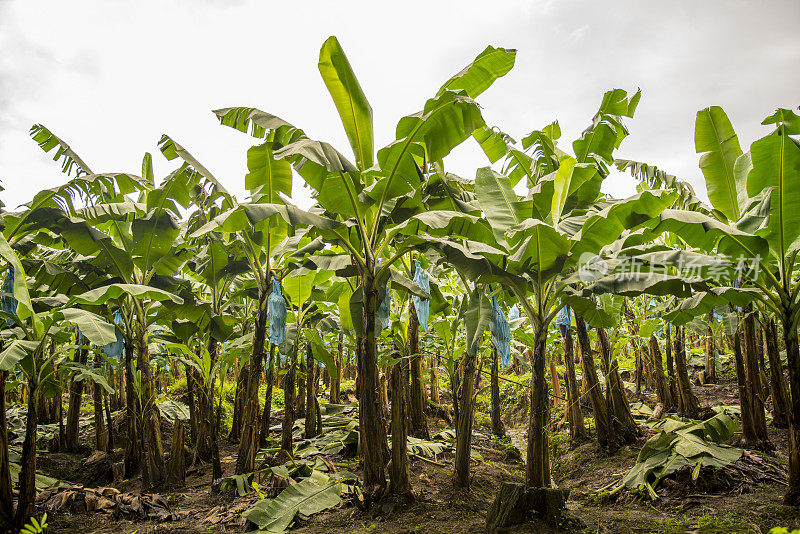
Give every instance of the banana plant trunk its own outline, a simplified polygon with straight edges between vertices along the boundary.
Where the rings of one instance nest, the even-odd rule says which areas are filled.
[[[672,411],[675,406],[671,391],[666,377],[664,373],[662,357],[658,341],[654,334],[651,334],[649,341],[649,348],[651,359],[652,373],[658,400],[664,407],[664,411]]]
[[[740,383],[740,391],[744,390],[745,397],[742,408],[743,422],[743,439],[749,447],[764,450],[769,450],[773,448],[767,432],[764,404],[761,394],[762,390],[760,379],[760,372],[759,359],[756,347],[756,339],[755,318],[751,309],[746,309],[741,334],[744,347],[744,359],[746,363],[746,370],[744,378],[747,384],[744,389]],[[749,424],[745,425],[744,414],[749,413]],[[744,403],[748,404],[748,409],[744,410]]]
[[[607,399],[611,401],[611,415],[617,421],[618,435],[627,443],[632,443],[636,441],[638,433],[638,427],[630,412],[630,408],[624,388],[618,370],[618,362],[613,355],[607,332],[604,328],[597,328],[597,334],[604,371],[606,375]]]
[[[358,356],[358,376],[360,380],[359,401],[359,422],[361,453],[364,471],[365,496],[368,503],[381,497],[385,489],[384,451],[387,447],[386,431],[381,403],[380,384],[378,373],[376,337],[376,313],[378,302],[378,290],[372,272],[373,265],[368,265],[362,275],[363,304],[362,327],[363,336]]]
[[[676,384],[677,382],[675,373],[673,353],[672,351],[671,326],[666,323],[666,340],[665,344],[667,372],[668,383],[671,396],[673,400],[673,404],[677,409],[677,406],[680,401]]]
[[[73,379],[70,384],[69,403],[67,415],[66,432],[66,448],[70,451],[75,451],[79,445],[78,441],[80,409],[85,381],[77,381]],[[84,365],[87,363],[87,353],[86,349],[78,349],[76,353],[76,363]]]
[[[490,388],[491,404],[491,422],[492,434],[501,438],[506,435],[501,416],[500,401],[499,376],[499,358],[496,350],[493,346],[491,354]]]
[[[321,430],[316,427],[317,420],[316,407],[316,391],[317,373],[311,345],[307,343],[306,352],[306,376],[307,380],[306,387],[306,402],[305,425],[305,437],[306,439],[318,436]]]
[[[526,482],[527,488],[541,488],[550,486],[550,472],[547,427],[547,415],[548,411],[547,398],[547,387],[545,369],[546,330],[542,329],[534,333],[533,359],[531,363],[532,369],[530,401],[530,412],[527,442]]]
[[[259,432],[260,428],[258,392],[263,365],[267,323],[267,300],[269,293],[261,289],[258,300],[258,310],[253,338],[253,343],[250,358],[250,367],[245,395],[242,410],[242,430],[235,471],[237,475],[251,472],[255,470],[255,460],[259,444]]]
[[[126,411],[126,416],[125,420],[127,429],[127,438],[125,447],[124,464],[124,478],[132,478],[140,464],[141,450],[139,436],[139,424],[140,412],[139,399],[134,387],[133,360],[134,351],[133,346],[126,337],[124,344]]]
[[[421,377],[422,373],[421,360],[419,349],[419,322],[413,302],[413,298],[409,297],[408,302],[408,318],[407,343],[410,360],[410,380],[411,384],[410,397],[410,426],[409,433],[413,436],[422,439],[430,440],[427,423],[424,412],[424,396]]]
[[[95,432],[95,450],[104,451],[108,449],[108,434],[104,423],[103,402],[103,390],[99,383],[93,383],[93,389],[94,418]],[[95,370],[99,372],[101,366],[99,351],[94,354],[93,359]]]
[[[693,418],[698,414],[699,404],[697,398],[693,392],[687,369],[685,346],[685,334],[684,327],[676,327],[674,345],[675,368],[677,376],[678,400],[678,409],[679,415],[686,417]]]
[[[214,410],[213,403],[215,387],[215,377],[210,378],[210,383],[205,384],[196,371],[195,375],[197,383],[203,383],[203,389],[198,399],[199,419],[197,446],[198,457],[205,461],[211,461],[213,457],[214,442],[218,438],[214,429]],[[210,334],[207,347],[209,354],[210,368],[215,367],[218,354],[218,343]]]
[[[406,381],[404,380],[402,368],[404,360],[393,364],[390,377],[391,403],[391,434],[392,438],[391,461],[389,468],[390,485],[389,490],[392,494],[404,497],[413,497],[409,475],[409,463],[407,447],[407,424],[408,418],[406,413]]]
[[[767,354],[770,370],[770,389],[773,402],[773,426],[780,428],[787,428],[789,423],[789,395],[778,348],[778,340],[777,327],[773,319],[768,321],[765,330],[765,351]]]
[[[430,372],[430,398],[432,403],[438,405],[440,404],[440,398],[438,374],[439,358],[438,352],[435,361],[431,361]]]
[[[161,436],[158,409],[155,405],[155,395],[153,389],[153,380],[146,337],[146,325],[140,325],[137,329],[137,362],[141,375],[143,430],[142,438],[145,463],[142,474],[143,488],[160,488],[163,484],[166,476]]]
[[[456,434],[455,471],[455,485],[462,488],[468,488],[470,483],[470,466],[471,444],[474,411],[473,396],[477,354],[468,349],[464,353],[461,369],[461,380],[458,389],[458,402]]]
[[[21,458],[21,468],[18,481],[18,501],[15,518],[15,527],[20,530],[25,524],[28,518],[33,516],[36,492],[35,488],[36,454],[36,439],[38,423],[38,404],[39,398],[38,381],[35,377],[28,380],[28,405],[25,434],[23,444]]]
[[[708,322],[708,329],[707,327],[708,334],[706,340],[706,360],[705,369],[706,373],[705,380],[706,383],[715,384],[717,383],[716,369],[716,348],[712,330],[710,325],[712,324],[713,318],[713,311],[709,311],[707,318]]]
[[[793,325],[791,309],[785,309],[782,317],[783,325],[783,335],[786,348],[789,373],[789,380],[791,400],[789,415],[789,466],[788,489],[784,497],[784,504],[794,506],[800,506],[800,349],[798,345],[798,337]]]
[[[189,409],[190,435],[190,440],[197,448],[198,421],[199,409],[197,406],[195,392],[196,388],[196,384],[195,375],[192,369],[188,364],[184,364],[184,369],[187,385],[187,401]]]
[[[333,404],[338,404],[340,400],[339,398],[341,386],[342,368],[344,361],[344,350],[343,335],[340,331],[338,335],[338,341],[335,365],[336,368],[334,374],[331,378],[330,383],[330,388],[329,402]]]
[[[5,389],[8,376],[8,371],[2,371],[0,374],[0,530],[4,527],[10,527],[13,517],[13,507],[11,479],[8,444],[8,425],[6,415]]]
[[[284,415],[282,423],[281,449],[292,455],[293,450],[293,437],[292,432],[295,416],[294,409],[295,401],[296,355],[296,347],[292,349],[291,360],[288,364],[288,370],[284,377]]]
[[[588,333],[585,322],[582,317],[576,314],[576,327],[582,370],[584,393],[589,397],[592,407],[599,445],[614,449],[616,437],[610,424],[610,419],[606,407],[606,402],[603,396],[592,355]]]
[[[567,404],[566,408],[568,421],[570,426],[570,437],[573,442],[582,441],[587,438],[587,433],[583,418],[582,409],[580,403],[580,398],[575,371],[574,350],[574,344],[570,326],[566,325],[559,325],[560,332],[564,341],[564,356],[566,368],[565,379],[567,394]]]
[[[248,360],[241,368],[238,375],[234,400],[234,405],[231,428],[227,439],[232,443],[239,443],[241,437],[243,413],[247,385],[249,382],[249,371],[251,364]]]
[[[269,433],[271,414],[271,410],[275,372],[275,356],[276,346],[271,343],[270,348],[268,364],[266,376],[266,383],[267,387],[266,391],[265,400],[262,416],[259,442],[261,447],[265,447],[269,438]]]

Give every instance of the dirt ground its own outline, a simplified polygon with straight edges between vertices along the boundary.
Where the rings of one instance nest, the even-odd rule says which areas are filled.
[[[775,526],[800,528],[800,511],[780,505],[785,486],[774,482],[754,485],[746,484],[722,494],[703,494],[688,487],[669,497],[653,502],[633,497],[624,492],[613,502],[603,501],[597,491],[618,480],[634,463],[639,449],[648,436],[644,433],[639,443],[608,454],[592,441],[572,447],[565,433],[553,434],[552,472],[556,485],[570,490],[567,515],[569,521],[557,529],[538,521],[511,528],[507,532],[677,533],[766,533]],[[452,457],[445,454],[436,459],[442,466],[419,460],[411,462],[412,483],[417,496],[414,502],[404,503],[388,500],[366,511],[348,502],[335,509],[299,520],[292,531],[306,534],[337,533],[454,533],[485,531],[486,515],[502,481],[523,482],[525,463],[505,446],[477,431],[474,443],[483,460],[473,462],[473,479],[469,492],[455,489],[451,481]],[[185,488],[160,493],[181,518],[170,522],[134,521],[98,513],[78,513],[58,512],[49,514],[49,532],[119,534],[221,532],[247,532],[238,515],[258,499],[254,494],[244,497],[209,494],[211,465],[202,465],[189,468]],[[91,451],[84,454],[40,453],[39,467],[43,473],[76,483],[91,484],[81,463]],[[735,383],[695,388],[702,405],[738,404]],[[786,464],[787,431],[769,427],[776,450],[769,458],[773,463]],[[236,446],[222,439],[221,454],[226,475],[233,472]],[[508,430],[512,441],[524,451],[525,428],[513,427]],[[130,480],[113,486],[122,491],[138,492],[139,481]],[[352,459],[339,458],[336,462],[352,462],[345,468],[358,473],[358,468]],[[438,421],[430,420],[431,426],[442,427]],[[170,437],[165,435],[165,449]],[[219,524],[212,523],[222,516]]]

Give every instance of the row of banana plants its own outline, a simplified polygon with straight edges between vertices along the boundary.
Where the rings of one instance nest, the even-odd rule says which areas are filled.
[[[239,442],[235,474],[253,473],[258,451],[270,440],[271,398],[280,371],[285,396],[281,447],[291,454],[296,388],[304,384],[307,439],[318,432],[317,361],[325,365],[336,398],[348,346],[354,348],[364,493],[367,504],[389,493],[411,494],[406,436],[427,437],[420,328],[437,348],[448,373],[455,415],[454,481],[468,487],[479,350],[489,329],[498,355],[523,358],[532,370],[525,480],[529,487],[550,487],[548,361],[557,348],[565,349],[567,416],[573,440],[586,438],[572,346],[573,319],[584,391],[590,400],[598,441],[609,450],[638,438],[617,363],[617,331],[630,328],[629,345],[642,356],[664,408],[694,418],[700,409],[687,372],[685,324],[725,307],[738,319],[734,339],[745,438],[749,446],[769,448],[755,342],[762,328],[770,341],[771,387],[780,393],[790,436],[789,504],[800,504],[800,366],[797,335],[800,285],[795,269],[800,233],[792,184],[800,172],[800,117],[781,108],[763,122],[772,131],[744,152],[726,115],[718,106],[698,112],[695,140],[711,206],[700,201],[686,183],[649,165],[615,158],[642,95],[618,89],[607,92],[587,128],[567,147],[557,121],[516,140],[485,121],[477,97],[513,69],[516,51],[490,46],[439,88],[419,111],[398,120],[394,141],[375,150],[372,109],[339,42],[332,36],[320,49],[319,70],[348,138],[353,159],[281,118],[252,107],[214,110],[219,122],[255,139],[247,154],[246,201],[240,201],[192,154],[167,134],[158,143],[159,152],[176,167],[157,181],[150,153],[143,155],[141,173],[94,171],[68,144],[42,125],[33,126],[32,138],[62,166],[69,179],[64,185],[37,193],[31,202],[14,211],[4,211],[0,252],[8,269],[3,288],[1,378],[23,377],[28,407],[16,512],[12,506],[5,406],[0,404],[0,520],[22,526],[32,514],[35,492],[37,414],[43,401],[62,396],[62,384],[70,383],[70,411],[81,399],[80,381],[90,379],[114,392],[103,374],[117,377],[125,412],[125,477],[140,475],[145,489],[167,482],[153,365],[165,353],[168,367],[181,368],[189,386],[192,436],[199,458],[213,463],[213,480],[223,478],[218,448],[222,383],[234,374],[237,386],[230,439]],[[488,164],[466,180],[446,171],[446,156],[471,137],[486,154]],[[600,193],[615,165],[639,178],[638,194],[619,200]],[[291,203],[292,186],[298,175],[310,189],[316,204],[305,211]],[[638,314],[657,326],[666,321],[667,374],[662,363],[660,334],[636,320]],[[601,387],[588,330],[595,332],[605,386]],[[789,372],[788,393],[776,351],[786,346]],[[524,317],[507,322],[500,306],[521,309]],[[655,296],[655,310],[629,298]],[[389,384],[390,414],[384,407],[382,381]],[[267,386],[266,403],[258,404],[261,381]],[[96,354],[92,370],[86,366],[88,353]]]

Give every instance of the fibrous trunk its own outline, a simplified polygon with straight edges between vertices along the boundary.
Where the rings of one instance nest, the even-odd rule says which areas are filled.
[[[693,391],[689,377],[686,361],[685,344],[685,336],[684,327],[676,327],[674,344],[675,360],[675,368],[677,376],[678,400],[678,414],[687,417],[695,417],[698,413],[699,403]]]
[[[606,330],[598,327],[597,332],[600,351],[604,366],[604,373],[606,374],[607,402],[610,398],[611,409],[609,415],[615,419],[618,435],[627,443],[633,443],[637,437],[637,425],[632,416],[626,394],[619,375],[617,361],[611,351],[611,347]]]
[[[145,463],[142,474],[143,482],[143,488],[158,488],[165,482],[165,468],[159,420],[158,409],[155,405],[155,396],[153,390],[153,380],[145,331],[146,325],[139,325],[137,335],[137,362],[141,375],[143,433],[142,437]]]
[[[284,414],[282,424],[281,449],[292,455],[293,449],[293,439],[292,430],[295,418],[294,409],[296,366],[296,349],[292,349],[291,362],[286,361],[289,366],[287,372],[284,377]]]
[[[317,429],[316,398],[315,392],[316,388],[317,376],[316,367],[311,346],[310,344],[307,344],[306,355],[306,376],[307,380],[306,387],[306,402],[305,425],[305,438],[307,439],[318,435],[321,429]]]
[[[566,325],[560,325],[559,328],[564,341],[565,361],[566,367],[565,380],[567,392],[567,405],[566,407],[567,417],[570,427],[570,438],[574,441],[581,441],[587,439],[587,434],[583,418],[576,376],[573,349],[574,345],[572,337],[571,328]]]
[[[410,406],[410,427],[409,432],[413,437],[430,440],[427,423],[424,413],[424,396],[421,378],[422,371],[421,366],[421,357],[419,351],[419,324],[412,298],[408,298],[408,315],[407,344],[410,362],[409,368],[411,385],[409,402]]]
[[[267,314],[267,299],[268,295],[266,291],[259,291],[258,310],[253,338],[253,343],[250,358],[250,366],[246,391],[243,403],[241,438],[237,458],[235,473],[240,474],[252,472],[255,468],[255,459],[259,443],[259,429],[260,431],[258,392],[264,356],[264,349],[266,336]]]
[[[38,385],[35,378],[28,380],[28,407],[25,433],[21,457],[21,468],[18,483],[19,492],[15,520],[16,529],[21,529],[25,524],[28,518],[33,515],[36,493],[35,488],[36,454],[36,438],[38,423],[37,407],[39,396]]]
[[[742,415],[743,421],[742,429],[744,442],[750,447],[765,450],[773,449],[767,432],[763,398],[761,398],[761,390],[759,359],[756,347],[755,318],[750,310],[745,309],[746,315],[742,324],[741,333],[743,344],[746,367],[744,379],[745,386],[740,382],[740,394],[745,395],[742,399]],[[746,412],[749,420],[745,422]],[[739,374],[737,361],[737,375]]]
[[[477,355],[470,350],[465,350],[461,366],[461,378],[458,390],[458,402],[456,434],[455,471],[455,485],[464,488],[468,488],[470,483],[470,460],[473,419],[473,403],[474,381]]]
[[[204,461],[211,461],[213,457],[214,441],[218,440],[214,427],[214,410],[213,403],[215,387],[215,376],[210,377],[210,381],[205,383],[199,373],[195,372],[195,383],[202,384],[198,400],[199,419],[198,424],[197,455]],[[210,335],[207,347],[209,354],[209,360],[212,368],[216,365],[218,346],[217,340]]]
[[[706,374],[705,379],[706,383],[716,384],[717,380],[716,371],[716,347],[711,326],[713,319],[713,311],[709,311],[707,318],[708,322],[708,326],[707,330],[708,334],[706,340],[706,359],[705,370]]]
[[[784,504],[795,506],[800,506],[800,353],[797,334],[793,326],[791,310],[786,309],[783,314],[783,335],[786,348],[789,371],[789,380],[791,400],[789,415],[789,465],[788,490],[784,497]]]
[[[392,437],[391,460],[389,471],[390,485],[389,489],[392,494],[403,496],[412,496],[408,467],[407,436],[406,391],[406,385],[401,367],[406,360],[402,360],[392,366],[390,383],[391,397],[391,433]]]
[[[134,388],[133,357],[134,348],[126,338],[124,345],[125,369],[126,416],[125,420],[127,429],[127,439],[125,448],[124,465],[124,474],[125,478],[132,478],[140,464],[141,450],[139,436],[139,426],[140,406],[138,397]]]
[[[670,388],[666,377],[664,373],[662,357],[658,339],[652,333],[649,340],[649,350],[651,359],[652,373],[655,384],[658,402],[662,403],[665,411],[670,411],[674,409],[674,402]]]
[[[505,436],[505,430],[501,416],[500,401],[499,378],[499,368],[497,351],[493,348],[491,354],[491,379],[490,383],[491,403],[491,420],[492,434],[500,437]]]
[[[768,358],[770,369],[770,388],[773,404],[773,425],[779,428],[788,428],[789,399],[788,390],[780,358],[778,347],[778,339],[777,328],[774,320],[770,320],[767,324],[765,330],[765,349]]]
[[[606,408],[606,403],[601,390],[593,359],[586,325],[582,317],[576,314],[576,328],[581,359],[584,392],[590,399],[596,427],[598,440],[601,446],[613,448],[615,438],[610,427],[609,417]]]
[[[78,446],[79,418],[85,381],[77,381],[73,379],[70,385],[69,403],[67,415],[66,432],[66,446],[68,451],[75,451]],[[84,365],[87,363],[87,349],[77,349],[75,362]]]
[[[94,383],[93,388],[94,420],[95,428],[95,450],[104,451],[108,449],[108,436],[104,422],[103,403],[103,390],[99,383]],[[101,368],[100,355],[96,352],[93,357],[94,367],[97,371]]]
[[[260,436],[259,442],[262,447],[266,446],[269,437],[269,433],[271,414],[271,410],[275,372],[275,358],[276,346],[270,343],[270,350],[266,376],[266,382],[267,386],[264,406],[262,414]]]
[[[5,388],[6,382],[8,378],[8,371],[0,371],[0,527],[5,526],[9,526],[13,518],[11,475],[8,451],[8,427],[6,415]]]
[[[362,276],[363,303],[362,326],[363,337],[358,351],[359,403],[359,428],[361,439],[361,453],[364,470],[364,483],[366,499],[370,501],[378,498],[384,493],[385,485],[384,450],[387,446],[386,433],[379,390],[380,384],[378,373],[376,338],[376,312],[378,301],[378,290],[371,272],[372,265],[368,265]]]
[[[547,386],[545,374],[545,361],[546,331],[535,332],[533,352],[530,403],[530,413],[528,430],[526,472],[526,486],[531,488],[550,487],[550,476],[547,425]]]

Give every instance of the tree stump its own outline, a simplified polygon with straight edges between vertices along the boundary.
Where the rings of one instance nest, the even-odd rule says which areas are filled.
[[[552,525],[559,524],[570,491],[553,488],[532,488],[526,489],[524,485],[504,482],[501,486],[497,496],[488,511],[486,527],[487,532],[493,533],[504,527],[523,523],[533,518],[540,518]]]

